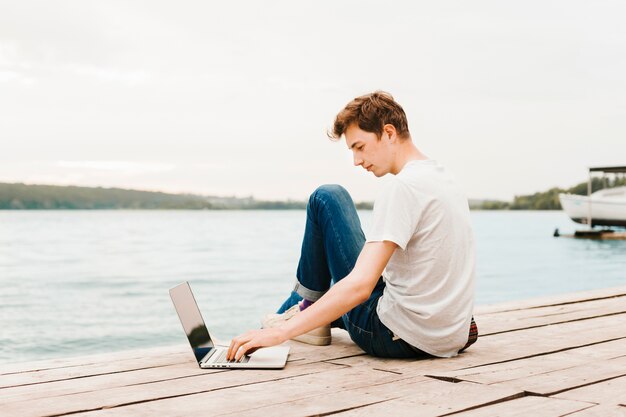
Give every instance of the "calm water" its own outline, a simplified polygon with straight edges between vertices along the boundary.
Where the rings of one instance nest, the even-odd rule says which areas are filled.
[[[183,280],[190,280],[209,329],[220,338],[227,338],[259,325],[259,317],[276,309],[292,287],[305,220],[305,211],[34,211],[0,211],[0,363],[15,362],[186,342],[168,295],[168,289]],[[560,227],[562,232],[574,230],[575,226],[562,212],[474,212],[472,216],[478,244],[478,267],[477,304],[482,304],[626,284],[626,241],[586,241],[552,237],[553,228]],[[360,212],[366,230],[372,212]]]

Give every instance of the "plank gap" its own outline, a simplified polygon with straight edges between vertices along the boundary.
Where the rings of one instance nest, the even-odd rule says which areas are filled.
[[[429,375],[423,375],[426,377],[446,382],[453,383],[458,383],[463,381],[463,380],[458,378],[452,377],[443,376]],[[470,382],[472,381],[468,381],[466,382]]]
[[[557,316],[565,314],[569,314],[574,313],[583,312],[586,310],[582,308],[580,309],[576,309],[561,311],[553,313],[534,316],[533,317],[533,318],[537,318],[550,317]]]
[[[331,360],[327,360],[329,361],[320,361],[331,365],[337,366],[348,367],[352,367],[352,365],[348,365],[340,363],[336,363]]]
[[[550,395],[546,394],[537,393],[529,391],[524,391],[524,396],[541,397],[548,398],[549,396]]]
[[[79,368],[85,366],[96,365],[100,363],[95,362],[93,363],[87,363],[79,365],[68,365],[55,367],[43,368],[34,369],[18,371],[4,373],[0,373],[0,376],[4,376],[20,374],[33,373],[52,370],[70,368],[75,367]]]
[[[378,368],[371,368],[374,370],[383,372],[390,373],[398,375],[403,375],[403,373],[401,372],[384,369]]]
[[[327,359],[330,360],[337,360],[350,358],[354,357],[365,356],[368,354],[364,353],[358,353],[356,354],[352,354],[344,356],[334,357],[331,359]],[[319,361],[314,361],[310,363],[323,362],[327,361],[325,360],[321,360]]]

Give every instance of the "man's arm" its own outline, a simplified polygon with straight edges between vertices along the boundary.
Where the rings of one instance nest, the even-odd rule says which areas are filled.
[[[281,327],[272,329],[254,330],[232,339],[227,356],[230,359],[239,359],[247,352],[255,350],[260,347],[279,344],[287,340],[333,321],[368,299],[384,269],[398,245],[389,241],[366,243],[358,258],[355,266],[349,274],[334,285],[330,289],[326,294],[306,309],[289,320]]]
[[[282,327],[286,334],[286,338],[289,339],[331,322],[340,317],[369,298],[384,269],[397,246],[394,242],[385,241],[366,243],[359,256],[354,268],[349,275],[339,281],[321,298],[306,309],[285,323]]]

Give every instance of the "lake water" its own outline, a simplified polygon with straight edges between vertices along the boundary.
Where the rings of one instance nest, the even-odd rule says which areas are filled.
[[[305,211],[3,211],[0,215],[0,364],[38,359],[183,343],[185,339],[168,294],[168,289],[184,280],[190,281],[207,324],[212,333],[222,339],[259,326],[259,319],[263,314],[274,311],[292,288],[305,220]],[[478,252],[476,303],[483,304],[626,284],[626,241],[593,241],[551,237],[555,227],[564,232],[577,228],[562,212],[472,212]],[[359,212],[366,230],[372,212]]]

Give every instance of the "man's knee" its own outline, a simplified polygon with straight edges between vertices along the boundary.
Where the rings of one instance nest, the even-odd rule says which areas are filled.
[[[339,200],[347,198],[350,198],[349,194],[345,188],[337,184],[326,184],[321,186],[320,186],[312,193],[310,198],[310,202],[315,199],[319,198],[325,201],[334,200]]]

